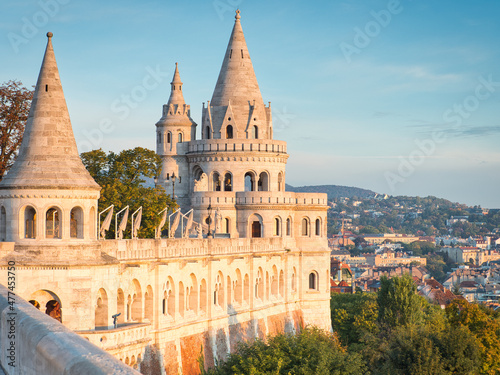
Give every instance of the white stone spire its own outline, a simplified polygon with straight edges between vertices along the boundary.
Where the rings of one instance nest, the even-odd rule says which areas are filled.
[[[81,189],[100,190],[99,186],[90,175],[84,166],[79,156],[60,79],[51,39],[53,35],[50,31],[47,35],[48,40],[36,87],[18,156],[12,168],[0,183],[0,189],[18,188],[53,189]]]
[[[171,93],[167,104],[170,105],[170,104],[177,105],[181,105],[185,104],[185,103],[182,91],[182,86],[183,84],[180,78],[180,76],[178,68],[178,64],[176,61],[176,64],[173,79],[171,83]]]

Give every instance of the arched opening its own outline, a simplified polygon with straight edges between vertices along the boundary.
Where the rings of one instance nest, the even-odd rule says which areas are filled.
[[[213,172],[212,177],[212,191],[221,191],[221,181],[220,176],[218,172]]]
[[[196,314],[198,311],[198,286],[197,279],[194,273],[190,274],[191,282],[189,297],[189,309],[195,312]]]
[[[258,128],[255,124],[252,128],[252,139],[257,139],[259,138],[258,129]]]
[[[80,207],[76,207],[71,210],[70,215],[70,237],[73,238],[83,238],[83,211]]]
[[[262,172],[261,174],[260,172],[258,183],[258,191],[269,191],[269,180],[268,175],[266,172]]]
[[[31,206],[27,206],[24,210],[24,216],[25,230],[24,237],[32,239],[36,238],[36,213],[35,209]]]
[[[321,221],[318,217],[315,222],[315,234],[316,236],[320,236],[321,234]]]
[[[275,217],[274,220],[274,228],[273,235],[276,236],[280,236],[281,234],[281,219],[279,217]]]
[[[139,281],[136,279],[133,280],[134,288],[134,295],[132,296],[131,305],[131,319],[134,321],[141,322],[142,320],[142,293]]]
[[[161,144],[162,138],[162,134],[161,132],[157,132],[157,143],[160,144]]]
[[[207,312],[207,287],[205,279],[202,279],[200,283],[200,304],[199,304],[201,313],[202,312],[205,313]]]
[[[217,277],[216,281],[217,289],[216,287],[218,295],[217,296],[217,304],[221,307],[225,306],[224,305],[224,289],[223,280],[224,280],[222,272],[219,271]]]
[[[316,272],[314,271],[309,274],[309,289],[312,290],[318,290],[318,277]]]
[[[178,133],[178,142],[181,143],[183,142],[183,135],[182,133]]]
[[[263,237],[263,232],[262,219],[260,215],[254,214],[249,218],[250,232],[252,238],[259,238]]]
[[[154,302],[153,295],[153,291],[152,286],[148,285],[146,290],[145,297],[145,318],[149,320],[151,323],[153,320]]]
[[[108,327],[108,298],[105,289],[100,288],[97,295],[97,301],[95,311],[95,328],[102,327]]]
[[[255,177],[253,173],[251,172],[247,172],[244,177],[245,183],[245,191],[255,191]]]
[[[257,274],[257,276],[255,282],[255,298],[259,299],[263,299],[264,295],[264,287],[263,272],[261,267],[259,267]]]
[[[167,142],[165,143],[170,144],[171,142],[171,133],[169,132],[167,132]]]
[[[61,219],[61,214],[59,209],[55,207],[52,207],[47,210],[46,215],[46,238],[61,238],[61,227],[60,223]]]
[[[6,211],[4,206],[3,205],[0,209],[0,241],[6,241]]]
[[[180,281],[179,284],[179,313],[182,318],[184,316],[185,306],[185,296],[184,285],[182,281]]]
[[[278,191],[284,191],[283,177],[283,173],[281,172],[279,172],[278,177]]]
[[[291,236],[291,219],[289,218],[287,218],[286,223],[286,236]]]
[[[243,292],[243,296],[244,302],[248,304],[249,302],[250,286],[249,279],[249,275],[247,274],[246,273],[244,279]]]
[[[49,290],[38,290],[30,295],[29,300],[33,300],[37,302],[40,307],[40,311],[44,312],[48,315],[62,323],[62,304],[60,298],[53,292]]]
[[[210,127],[208,126],[206,126],[205,131],[205,137],[206,139],[210,139],[211,138],[211,134]]]
[[[120,314],[117,318],[117,324],[121,324],[125,322],[125,298],[123,290],[120,287],[117,291],[117,309],[116,314]]]
[[[95,207],[91,207],[89,215],[89,233],[90,239],[96,239],[96,216],[95,211],[96,213]]]
[[[309,222],[308,218],[303,218],[302,221],[302,228],[301,232],[302,236],[309,236]]]
[[[231,173],[227,172],[224,177],[224,191],[232,191],[232,177]]]
[[[226,139],[233,139],[233,129],[232,125],[228,125],[226,128]]]

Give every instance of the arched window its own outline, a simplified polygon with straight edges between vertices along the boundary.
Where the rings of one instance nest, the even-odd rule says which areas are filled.
[[[108,327],[108,300],[106,291],[102,287],[98,292],[96,307],[95,312],[95,327]]]
[[[274,220],[274,236],[280,236],[281,234],[281,221],[279,217],[276,217]]]
[[[162,140],[162,134],[161,132],[157,132],[157,143],[160,144],[161,144]]]
[[[316,272],[315,273],[314,271],[309,274],[309,289],[312,290],[318,290],[318,278]]]
[[[303,218],[302,221],[302,236],[308,236],[309,234],[309,220],[307,218]]]
[[[258,128],[255,124],[252,128],[252,139],[258,139]]]
[[[194,273],[190,274],[191,279],[191,283],[189,297],[189,309],[195,312],[196,314],[198,311],[198,286],[196,277]]]
[[[142,321],[142,293],[140,284],[138,280],[137,279],[133,279],[134,289],[134,293],[130,301],[131,317],[131,319],[138,322]]]
[[[226,128],[226,139],[233,139],[233,129],[232,125],[228,125]]]
[[[167,143],[170,144],[171,142],[171,134],[169,131],[167,134]]]
[[[25,230],[24,237],[27,238],[34,239],[36,236],[36,212],[34,208],[30,206],[27,206],[24,211],[24,216]]]
[[[279,172],[278,177],[278,191],[284,191],[283,186],[283,176],[282,172]]]
[[[208,126],[206,126],[205,137],[206,139],[210,139],[211,138],[210,135],[211,137],[210,127]]]
[[[183,142],[183,135],[184,134],[180,133],[178,135],[178,141],[179,143]]]
[[[321,221],[318,217],[315,222],[315,234],[316,236],[320,236],[321,234]]]
[[[244,177],[245,181],[245,191],[255,191],[255,178],[253,173],[251,172],[247,172]]]
[[[214,172],[212,176],[212,190],[215,191],[221,191],[221,183],[220,176],[218,172]]]
[[[252,239],[253,238],[259,238],[263,237],[262,219],[260,215],[254,214],[249,219],[250,231]]]
[[[0,241],[2,241],[2,242],[6,240],[6,212],[5,207],[2,206],[0,209]]]
[[[291,236],[291,219],[289,218],[287,218],[286,223],[286,236]]]
[[[266,172],[262,172],[261,174],[260,172],[258,183],[258,191],[269,191],[269,180],[268,175]]]
[[[83,238],[83,211],[80,207],[76,207],[71,210],[70,219],[70,237],[73,238]]]
[[[47,210],[46,215],[46,238],[61,238],[61,227],[60,223],[61,219],[60,211],[56,207],[52,207]]]
[[[166,284],[167,304],[167,313],[170,317],[174,318],[175,316],[175,286],[172,278],[170,276]]]
[[[232,176],[229,172],[225,174],[224,179],[224,191],[232,191]]]

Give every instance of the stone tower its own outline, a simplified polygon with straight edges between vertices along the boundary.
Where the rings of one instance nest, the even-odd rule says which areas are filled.
[[[182,91],[182,81],[181,81],[177,62],[171,86],[171,93],[168,102],[164,105],[161,119],[156,123],[157,133],[157,154],[162,157],[162,173],[158,180],[159,184],[163,186],[169,194],[176,196],[178,203],[182,206],[189,206],[189,199],[188,168],[187,159],[184,154],[182,145],[190,141],[195,139],[196,123],[190,118],[190,106],[185,103]],[[184,184],[182,180],[184,177]]]
[[[88,246],[97,240],[97,201],[99,197],[100,188],[87,171],[78,154],[52,44],[52,33],[47,33],[48,40],[19,154],[12,168],[0,183],[1,232],[3,241],[15,242],[17,248],[64,243],[69,245],[67,251],[71,253],[71,246]],[[54,257],[67,257],[67,254],[53,254]],[[91,252],[86,251],[89,257]]]

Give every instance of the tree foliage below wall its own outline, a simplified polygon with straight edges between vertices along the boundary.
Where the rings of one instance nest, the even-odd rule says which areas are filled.
[[[162,187],[147,187],[145,178],[154,178],[160,174],[161,168],[161,159],[154,151],[138,147],[130,150],[124,150],[117,154],[113,152],[105,153],[102,149],[86,152],[81,154],[82,161],[89,172],[102,189],[99,201],[99,213],[113,204],[115,214],[120,210],[128,205],[130,208],[127,229],[124,233],[124,238],[131,238],[131,214],[141,206],[143,207],[141,228],[138,233],[139,238],[154,238],[154,231],[162,216],[157,214],[166,207],[172,208],[176,205]],[[114,218],[106,238],[115,238]],[[101,223],[104,218],[104,213],[101,218]]]

